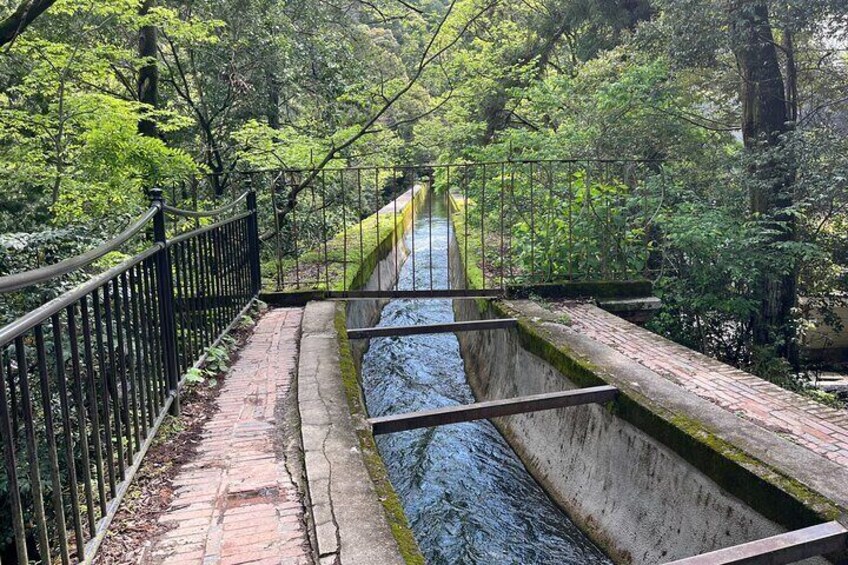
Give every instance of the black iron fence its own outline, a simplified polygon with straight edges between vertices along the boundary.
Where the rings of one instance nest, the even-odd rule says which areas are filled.
[[[389,236],[398,237],[397,224],[404,221],[450,215],[449,235],[460,255],[453,259],[479,289],[503,289],[515,285],[565,281],[623,280],[646,277],[652,271],[653,225],[663,206],[667,183],[663,161],[637,160],[560,159],[552,160],[519,160],[411,166],[333,168],[322,170],[284,170],[247,173],[264,200],[260,212],[264,229],[266,286],[285,291],[312,290],[349,291],[358,289],[352,275],[374,258],[370,253]],[[415,186],[429,188],[429,199],[413,207],[405,197]],[[416,290],[430,290],[427,277],[416,281]],[[415,262],[419,242],[407,250]]]
[[[130,245],[143,249],[131,258],[0,329],[0,445],[4,464],[0,474],[0,560],[19,563],[88,561],[94,555],[160,425],[168,413],[179,414],[181,379],[191,367],[201,365],[209,348],[215,345],[248,309],[259,290],[259,244],[255,195],[251,191],[219,210],[197,213],[166,206],[159,191],[153,191],[151,209],[118,237],[89,253],[34,271],[0,278],[0,292],[11,292],[46,283],[68,272],[86,268],[106,254]],[[189,230],[169,239],[165,236],[167,217],[177,230]]]

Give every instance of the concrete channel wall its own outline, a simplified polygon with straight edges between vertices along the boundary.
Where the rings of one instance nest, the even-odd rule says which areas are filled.
[[[777,534],[784,530],[729,494],[691,464],[645,432],[612,414],[608,407],[593,405],[498,418],[495,423],[537,480],[582,529],[619,563],[658,563]],[[523,348],[517,331],[466,333],[459,338],[471,386],[480,401],[581,388],[552,366]],[[456,306],[458,320],[482,319],[475,302],[464,301]],[[518,306],[532,314],[532,305],[524,303]]]
[[[428,186],[416,184],[416,187],[400,197],[397,203],[389,203],[379,213],[392,213],[396,206],[401,212],[402,218],[397,224],[397,231],[385,236],[385,241],[389,244],[383,250],[364,286],[355,290],[391,290],[397,282],[400,270],[410,253],[405,241],[405,235],[420,211],[424,209],[427,199],[431,197]],[[388,299],[358,299],[348,301],[346,306],[347,328],[370,327],[376,324],[379,320],[382,309],[388,303]],[[360,361],[367,348],[367,341],[350,343],[357,371],[360,367]]]

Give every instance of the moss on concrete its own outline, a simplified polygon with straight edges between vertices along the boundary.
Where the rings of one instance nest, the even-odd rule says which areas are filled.
[[[413,200],[405,205],[400,212],[376,213],[344,230],[327,242],[302,254],[296,263],[294,259],[283,260],[282,271],[287,274],[285,284],[292,284],[295,271],[301,272],[300,288],[295,293],[306,291],[334,291],[355,290],[363,288],[377,265],[395,246],[402,239],[412,220],[413,207],[419,210],[427,196],[428,188],[424,186],[415,193]],[[263,285],[269,295],[279,293],[270,291],[274,287],[277,270],[276,260],[272,259],[262,264]],[[282,291],[286,294],[292,291]]]
[[[619,387],[621,392],[616,400],[605,405],[609,411],[663,444],[709,477],[719,485],[767,518],[789,529],[798,529],[837,518],[843,510],[827,498],[717,436],[695,419],[678,413],[671,413],[640,393],[618,383],[610,383],[605,380],[599,367],[584,359],[564,345],[554,343],[542,326],[502,302],[491,302],[487,305],[499,316],[519,319],[517,329],[521,347],[548,363],[579,387],[613,384]]]
[[[485,277],[481,267],[482,243],[479,231],[467,224],[467,217],[476,206],[476,203],[471,199],[458,198],[451,194],[450,198],[451,212],[451,221],[454,226],[455,237],[459,253],[460,263],[466,269],[465,276],[468,288],[475,289],[485,289]]]
[[[425,561],[409,525],[400,499],[393,487],[384,464],[378,451],[373,435],[365,422],[367,414],[359,380],[346,331],[346,316],[344,303],[339,303],[336,308],[335,327],[338,336],[340,361],[342,378],[350,410],[355,422],[362,456],[378,497],[384,508],[387,519],[401,554],[407,564],[414,565],[424,565]]]

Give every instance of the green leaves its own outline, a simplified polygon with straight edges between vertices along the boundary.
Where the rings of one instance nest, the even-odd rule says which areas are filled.
[[[138,2],[125,0],[98,2],[67,0],[57,4],[13,44],[6,63],[12,81],[0,96],[0,168],[7,172],[0,183],[9,193],[24,197],[16,205],[25,205],[24,229],[38,229],[38,223],[48,219],[59,225],[95,225],[100,235],[110,235],[146,206],[146,189],[156,184],[168,184],[197,175],[198,168],[188,153],[168,147],[163,140],[141,137],[137,131],[140,116],[154,116],[162,122],[164,132],[176,131],[187,123],[166,110],[151,112],[130,99],[134,91],[135,45],[121,38],[136,32],[147,21],[137,15]],[[164,26],[164,12],[155,15]],[[169,12],[170,19],[176,18],[176,12]],[[9,203],[7,211],[16,207]]]
[[[63,123],[65,141],[61,158],[66,163],[61,172],[57,171],[58,197],[51,207],[55,223],[62,225],[95,222],[114,216],[119,222],[137,214],[147,206],[146,189],[151,186],[170,184],[176,180],[190,178],[199,171],[191,156],[178,149],[168,148],[162,140],[142,136],[137,133],[139,107],[137,103],[122,101],[103,94],[80,93],[68,96],[65,101],[66,112]]]

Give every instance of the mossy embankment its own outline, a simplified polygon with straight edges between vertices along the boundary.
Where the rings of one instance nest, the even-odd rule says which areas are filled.
[[[292,293],[315,292],[318,298],[320,292],[331,291],[335,292],[357,290],[365,286],[378,264],[396,247],[403,244],[403,237],[411,222],[414,215],[428,196],[429,188],[423,184],[414,187],[399,197],[397,203],[391,203],[358,223],[349,226],[324,243],[316,245],[296,258],[289,257],[279,261],[275,257],[265,260],[262,264],[263,295]]]
[[[543,282],[529,280],[519,283],[524,277],[520,266],[514,258],[496,258],[491,255],[499,249],[499,242],[491,239],[496,238],[498,230],[481,226],[477,204],[473,199],[461,197],[451,194],[449,200],[456,247],[457,266],[461,268],[466,288],[472,289],[503,288],[507,297],[517,299],[533,297],[544,299],[591,299],[602,300],[653,297],[653,284],[649,280],[638,278],[622,280],[569,280],[549,274],[550,280]],[[505,253],[513,253],[513,249],[506,249]]]

